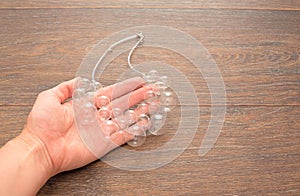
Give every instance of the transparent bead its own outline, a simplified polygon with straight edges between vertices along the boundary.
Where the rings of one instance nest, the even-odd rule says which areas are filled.
[[[93,91],[93,87],[92,83],[89,79],[85,78],[78,78],[76,81],[76,86],[79,88],[84,89],[85,92]]]
[[[159,101],[162,107],[164,108],[165,112],[169,112],[175,107],[176,103],[176,101],[174,95],[171,91],[164,91],[160,96]]]
[[[123,115],[123,111],[119,108],[113,108],[112,111],[113,116],[116,117]]]
[[[83,97],[82,99],[87,102],[91,102],[91,103],[95,104],[95,98],[94,94],[96,94],[92,91],[88,92],[86,92],[86,93]]]
[[[171,84],[169,77],[165,76],[161,76],[159,79],[159,81],[163,82],[166,87],[170,87],[170,82]]]
[[[146,72],[145,79],[148,83],[155,83],[159,78],[158,74],[156,70],[150,70],[147,74]]]
[[[161,76],[157,82],[155,84],[158,88],[160,91],[165,91],[170,85],[170,81],[168,77],[166,76]]]
[[[83,125],[87,125],[95,122],[95,113],[96,109],[94,105],[95,104],[93,104],[89,102],[88,102],[81,106],[81,107],[79,111],[80,117],[80,121]]]
[[[110,103],[110,99],[106,96],[101,95],[103,96],[96,96],[96,104],[98,108],[100,108],[104,106],[106,106]]]
[[[108,109],[110,108],[104,107],[103,107],[98,110],[98,114],[99,120],[109,120],[107,119],[111,118],[111,110]]]
[[[161,135],[163,134],[163,130],[161,129],[164,124],[164,123],[166,119],[166,113],[160,112],[162,113],[158,113],[150,116],[151,123],[151,127],[148,130],[151,134],[156,135]]]
[[[99,82],[95,81],[93,81],[93,86],[95,91],[96,91],[102,88],[102,86]]]
[[[134,110],[127,110],[124,115],[124,117],[128,124],[130,125],[136,122],[137,118],[137,115]]]
[[[145,142],[146,138],[146,133],[143,135],[136,136],[136,134],[133,139],[127,142],[127,144],[133,147],[137,147],[140,146]]]
[[[146,138],[146,134],[142,127],[140,127],[140,126],[136,124],[134,125],[129,128],[128,127],[128,132],[133,135],[134,135],[134,138],[131,140],[127,142],[127,144],[133,147],[137,147],[142,145],[145,142]]]
[[[122,116],[119,116],[115,118],[116,122],[120,128],[120,130],[124,130],[127,129],[129,124],[124,115],[120,115]]]
[[[158,100],[158,98],[156,94],[153,90],[150,90],[145,93],[145,97],[144,98],[146,103],[150,103]]]
[[[105,135],[109,136],[110,135],[114,132],[118,131],[118,126],[111,120],[107,120],[104,122],[104,126],[102,126],[102,131],[103,131]]]
[[[158,81],[156,82],[155,83],[155,84],[160,91],[164,91],[167,87],[165,86],[163,82],[159,81]]]
[[[136,109],[138,114],[140,115],[148,113],[148,105],[146,103],[142,103],[138,105],[137,109]]]
[[[140,115],[137,120],[137,125],[138,125],[144,130],[142,131],[146,131],[149,127],[150,123],[150,119],[148,115],[143,115],[145,114],[141,115]]]
[[[158,113],[161,109],[161,107],[159,103],[157,102],[153,102],[149,104],[148,107],[148,109],[149,107],[148,112],[150,115]]]
[[[82,98],[85,94],[85,90],[82,88],[76,88],[75,90],[74,88],[73,95],[73,99],[78,99]]]

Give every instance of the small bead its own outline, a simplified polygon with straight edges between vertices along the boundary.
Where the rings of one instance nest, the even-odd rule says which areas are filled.
[[[103,107],[98,110],[98,114],[99,120],[108,120],[111,116],[111,110],[110,112],[109,108],[105,107]]]
[[[138,105],[137,110],[138,115],[146,114],[148,111],[148,105],[146,103],[142,103]]]
[[[100,108],[104,106],[106,106],[110,103],[110,99],[106,96],[96,96],[96,104],[98,108]]]
[[[144,98],[146,103],[150,103],[156,101],[158,98],[156,94],[153,90],[150,90],[145,93],[145,97]]]
[[[126,111],[124,115],[125,119],[128,123],[130,125],[136,122],[137,118],[137,113],[136,115],[135,111],[131,110],[127,110],[129,111]]]
[[[95,113],[96,109],[94,105],[92,103],[88,102],[81,106],[81,107],[79,111],[80,113],[80,119],[81,117],[80,121],[82,124],[87,125],[91,123],[94,123],[95,121]]]

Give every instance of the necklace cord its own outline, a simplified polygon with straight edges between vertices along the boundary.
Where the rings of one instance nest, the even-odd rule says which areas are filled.
[[[144,37],[145,36],[141,33],[138,33],[138,34],[125,38],[116,42],[109,47],[100,58],[97,62],[93,69],[92,74],[92,81],[95,82],[95,75],[96,71],[101,63],[110,51],[111,53],[115,47],[129,41],[134,39],[139,38],[139,39],[137,42],[130,51],[128,55],[127,62],[128,62],[128,66],[134,71],[139,74],[143,75],[144,77],[144,73],[141,72],[134,68],[132,64],[131,63],[131,58],[134,52],[139,45],[143,43]]]

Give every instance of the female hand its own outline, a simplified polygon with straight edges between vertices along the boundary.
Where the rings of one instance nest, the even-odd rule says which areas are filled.
[[[52,176],[60,172],[81,167],[99,158],[90,152],[85,144],[80,138],[74,118],[73,105],[73,101],[68,101],[72,96],[74,88],[75,79],[64,82],[53,88],[40,93],[28,117],[26,126],[20,135],[0,149],[0,194],[9,193],[22,193],[23,188],[24,193],[35,194],[44,183]],[[120,83],[105,88],[98,92],[98,95],[103,95],[112,100],[115,105],[123,109],[126,109],[144,100],[144,94],[152,87],[144,86],[143,78],[132,78]],[[116,145],[111,146],[103,145],[103,149],[99,149],[102,155],[104,155],[114,148],[125,143],[134,136],[125,131],[120,132],[117,128],[110,133],[110,138]],[[105,131],[105,124],[101,124],[101,128]],[[124,99],[129,103],[124,105]]]

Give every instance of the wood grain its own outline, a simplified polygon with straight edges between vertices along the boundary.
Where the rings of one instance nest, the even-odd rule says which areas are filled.
[[[172,26],[189,33],[201,42],[209,51],[215,59],[223,76],[227,93],[227,102],[231,105],[281,105],[285,104],[294,105],[299,105],[300,88],[299,69],[300,71],[299,47],[300,33],[300,15],[293,11],[272,11],[264,12],[260,11],[194,10],[181,10],[179,15],[177,10],[168,10],[163,12],[159,9],[123,9],[121,14],[114,9],[102,9],[38,10],[19,10],[16,16],[14,10],[6,10],[0,20],[1,28],[1,43],[0,69],[3,70],[0,85],[0,90],[5,92],[0,94],[0,105],[31,105],[39,92],[55,85],[64,80],[75,76],[79,65],[92,46],[102,39],[122,29],[141,24],[143,20],[143,25],[152,24]],[[136,53],[133,60],[137,64],[144,61],[164,59],[165,62],[179,69],[191,78],[199,96],[199,102],[205,105],[210,104],[210,95],[205,82],[187,61],[177,54],[166,51],[148,50],[144,49]],[[21,84],[24,80],[29,82],[24,89]],[[62,72],[65,77],[61,79]],[[34,73],[38,77],[33,77]],[[289,20],[292,16],[293,20]]]
[[[204,157],[199,157],[198,148],[208,123],[210,112],[209,108],[202,108],[201,124],[199,128],[198,133],[191,144],[179,158],[159,169],[142,172],[132,172],[115,169],[100,161],[94,163],[86,168],[56,176],[41,190],[40,195],[57,194],[72,194],[73,190],[80,190],[76,193],[92,194],[96,193],[108,195],[117,194],[134,195],[138,194],[149,195],[176,195],[197,194],[210,195],[231,194],[240,195],[281,194],[294,194],[299,193],[300,174],[299,167],[300,155],[299,157],[300,143],[299,124],[298,120],[299,112],[299,107],[281,107],[277,108],[263,107],[254,108],[231,107],[227,111],[226,121],[218,141],[213,150]],[[145,149],[161,144],[160,138],[151,138]]]
[[[83,194],[87,195],[102,194],[108,195],[115,194],[150,194],[195,194],[199,193],[212,195],[221,194],[245,194],[249,195],[270,194],[289,194],[293,195],[299,192],[300,175],[299,166],[300,157],[299,153],[300,147],[299,118],[300,112],[299,107],[288,106],[280,107],[234,107],[228,107],[225,123],[220,136],[213,150],[204,157],[199,157],[198,149],[210,119],[210,107],[201,107],[200,127],[193,141],[180,157],[164,167],[154,170],[142,172],[132,172],[116,169],[100,161],[93,163],[87,167],[55,176],[47,184],[38,195],[54,195]],[[24,124],[27,115],[31,107],[10,106],[2,112],[12,116],[0,116],[4,123],[0,125],[0,130],[5,130],[7,134],[1,134],[0,145],[6,140],[16,135],[22,127],[16,127],[16,124],[20,125]],[[143,146],[143,150],[152,149],[161,145],[165,140],[160,137],[151,137],[147,143]]]
[[[102,1],[92,0],[87,1],[79,0],[62,1],[54,0],[39,0],[41,1],[34,0],[28,1],[16,0],[14,1],[4,0],[0,2],[0,7],[5,9],[10,8],[16,9],[49,8],[175,8],[179,9],[190,8],[198,8],[229,9],[254,9],[269,10],[267,9],[276,10],[300,10],[300,5],[299,1],[291,0],[273,0],[249,1],[229,0],[226,1],[222,0],[204,0],[182,1],[154,0],[150,1],[138,0],[131,1],[127,0],[114,0],[116,1],[100,0]]]
[[[300,98],[300,61],[299,56],[300,26],[299,1],[290,0],[286,1],[275,0],[249,1],[225,0],[207,1],[145,1],[137,0],[131,1],[119,0],[115,1],[77,0],[66,1],[46,0],[15,1],[3,0],[0,4],[0,130],[0,147],[19,134],[25,124],[27,116],[38,93],[59,83],[74,77],[82,60],[100,40],[126,28],[141,25],[155,25],[172,26],[191,35],[204,45],[215,60],[224,79],[227,97],[227,106],[224,124],[220,135],[213,149],[203,157],[198,156],[199,147],[206,133],[211,117],[212,104],[210,98],[210,93],[205,80],[185,58],[178,54],[168,50],[155,48],[138,48],[132,59],[136,65],[145,61],[162,61],[175,67],[187,76],[193,85],[200,104],[189,104],[181,107],[189,108],[200,107],[200,123],[195,136],[183,154],[169,164],[155,170],[139,172],[130,172],[117,169],[101,161],[97,161],[83,168],[60,174],[50,179],[37,195],[200,195],[300,195],[300,189]],[[165,129],[167,134],[160,137],[150,137],[143,146],[135,150],[145,151],[159,147],[171,139],[179,122],[179,115],[175,111],[170,117]],[[114,60],[102,77],[103,84],[108,85],[115,82],[123,71],[127,69],[125,53]],[[182,143],[187,135],[177,142]],[[128,161],[134,161],[128,156]],[[117,154],[110,154],[116,158]]]

